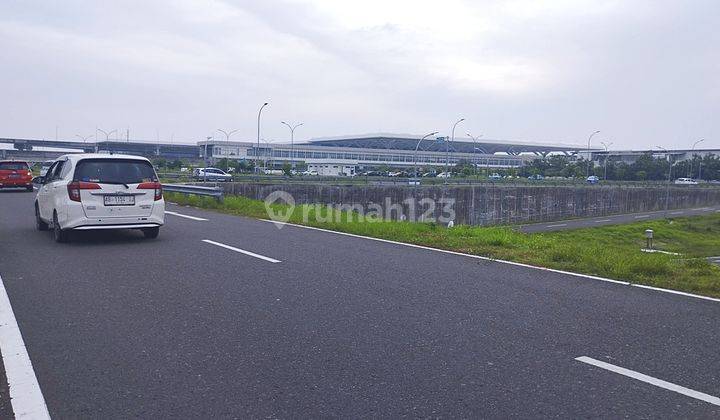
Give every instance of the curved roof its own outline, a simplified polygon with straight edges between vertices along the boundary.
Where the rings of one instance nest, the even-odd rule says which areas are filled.
[[[492,154],[497,152],[512,154],[526,153],[575,152],[586,149],[582,146],[553,143],[539,143],[486,139],[479,139],[476,143],[469,138],[462,138],[456,137],[454,141],[449,144],[450,151],[469,153],[476,152],[476,148],[486,153]],[[403,150],[414,150],[422,136],[408,135],[377,134],[355,136],[346,136],[312,139],[307,144],[318,146],[347,147],[378,149]],[[432,136],[422,142],[419,149],[429,151],[446,151],[445,141],[438,140],[438,136]]]

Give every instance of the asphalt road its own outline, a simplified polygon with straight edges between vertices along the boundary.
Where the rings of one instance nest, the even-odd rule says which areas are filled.
[[[553,417],[720,417],[720,373],[720,302],[615,284],[586,278],[290,226],[279,229],[271,223],[174,206],[167,209],[194,219],[170,214],[158,240],[145,240],[136,232],[82,232],[70,244],[55,244],[48,233],[34,231],[31,193],[0,193],[0,272],[50,414],[56,418],[180,417],[185,418],[455,417],[526,418]],[[668,389],[661,380],[691,389],[690,396]],[[635,372],[599,367],[593,360]]]
[[[524,225],[519,226],[518,230],[528,233],[548,232],[552,231],[565,230],[631,223],[648,220],[662,219],[666,217],[676,218],[681,217],[699,216],[720,213],[720,206],[710,206],[706,207],[689,209],[677,209],[673,210],[638,213],[614,215],[590,218],[574,219]]]

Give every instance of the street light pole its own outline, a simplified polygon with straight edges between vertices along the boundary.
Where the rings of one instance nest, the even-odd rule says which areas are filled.
[[[480,136],[474,137],[470,132],[466,132],[466,136],[467,135],[472,139],[473,143],[473,173],[477,179],[478,175],[477,174],[477,167],[476,160],[475,151],[479,149],[477,146],[476,141],[482,137],[483,137],[483,134],[478,135]]]
[[[696,146],[700,143],[706,140],[704,139],[700,139],[694,143],[691,150],[689,174],[689,177],[692,178],[693,172],[692,167],[693,169],[694,151]]]
[[[672,168],[673,164],[671,156],[666,148],[659,146],[655,146],[659,149],[664,151],[666,155],[666,159],[667,159],[669,163],[668,180],[666,188],[665,211],[665,216],[667,219],[667,214],[669,207],[669,201],[670,189],[672,174]]]
[[[489,159],[490,158],[486,157],[486,176],[490,177],[489,176]],[[485,149],[478,147],[477,147],[474,149],[483,153],[481,154],[488,155],[487,151]]]
[[[446,139],[446,155],[445,176],[445,184],[449,183],[448,182],[449,174],[449,143]],[[465,120],[466,119],[462,118],[455,122],[455,123],[452,128],[451,135],[451,141],[455,142],[454,141],[454,135],[456,127],[459,123]]]
[[[414,177],[417,178],[418,169],[417,168],[417,155],[419,147],[422,141],[429,137],[434,135],[438,133],[436,130],[435,132],[429,133],[423,136],[418,142],[415,149],[414,156]]]
[[[228,154],[229,152],[229,140],[231,135],[238,131],[238,129],[236,129],[229,131],[229,132],[222,129],[218,129],[216,130],[222,133],[226,136],[226,147],[228,147]],[[225,158],[227,163],[228,160],[227,159],[229,158]]]
[[[294,157],[294,130],[305,123],[299,123],[293,126],[292,126],[288,123],[284,121],[280,122],[285,125],[290,129],[291,135],[291,151],[290,155],[291,167],[294,171],[295,166]]]
[[[216,130],[224,134],[226,138],[226,144],[229,145],[229,139],[231,135],[238,131],[238,129],[235,129],[228,132],[228,131],[222,129],[218,129]]]
[[[76,134],[76,138],[77,137],[81,139],[82,139],[83,143],[86,143],[88,138],[92,137],[92,135],[88,136],[82,136],[78,134]]]
[[[588,156],[588,161],[587,172],[586,177],[589,177],[590,167],[592,163],[592,158],[590,150],[591,146],[591,139],[597,134],[601,131],[597,130],[596,129],[588,138],[587,148]]]
[[[260,132],[261,128],[260,127],[261,115],[263,110],[268,104],[268,102],[265,102],[260,108],[258,112],[257,121],[257,155],[259,155],[260,145]],[[259,178],[259,167],[257,164],[257,158],[256,160],[256,174]]]
[[[209,162],[208,155],[208,144],[211,140],[214,137],[210,136],[207,136],[206,139],[206,143],[205,143],[203,156],[204,158],[206,168]]]
[[[102,132],[106,137],[106,141],[109,141],[109,136],[114,133],[118,131],[117,130],[113,130],[109,132],[105,131],[106,130],[100,129],[98,127],[98,131]]]
[[[604,175],[603,180],[606,181],[607,179],[607,162],[610,155],[609,154],[609,148],[613,143],[614,142],[604,143],[606,142],[601,142],[605,149],[606,153],[604,164]]]

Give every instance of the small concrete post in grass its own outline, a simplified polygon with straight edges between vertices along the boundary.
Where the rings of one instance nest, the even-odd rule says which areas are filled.
[[[645,234],[647,242],[647,249],[653,249],[653,235],[654,233],[652,229],[647,229],[646,231],[645,229]]]

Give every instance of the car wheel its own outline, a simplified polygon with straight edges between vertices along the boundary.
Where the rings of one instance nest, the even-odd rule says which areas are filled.
[[[155,227],[151,228],[143,228],[142,231],[146,239],[154,239],[158,237],[160,229],[159,227]]]
[[[57,213],[54,213],[53,218],[53,237],[55,241],[59,243],[63,243],[68,242],[69,236],[69,232],[60,228],[57,216]]]
[[[47,231],[49,228],[48,224],[43,221],[40,217],[39,210],[37,204],[35,205],[36,225],[37,230],[42,231]]]

